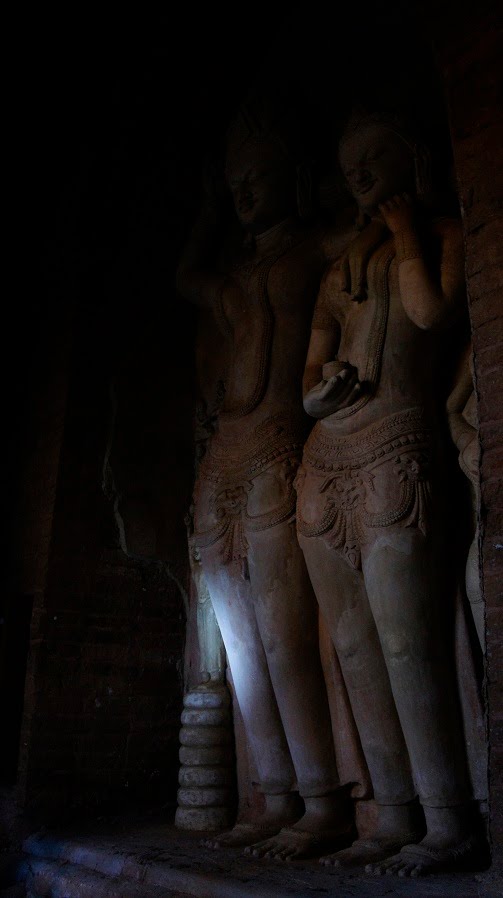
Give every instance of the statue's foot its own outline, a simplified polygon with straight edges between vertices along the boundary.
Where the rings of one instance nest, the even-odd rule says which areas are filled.
[[[456,844],[438,848],[428,843],[428,837],[418,844],[409,844],[403,847],[400,852],[381,862],[369,863],[366,867],[366,872],[376,875],[397,875],[401,877],[416,877],[429,874],[460,871],[478,860],[478,855],[480,851],[480,841],[473,835]]]
[[[346,826],[338,830],[327,830],[309,831],[286,826],[276,835],[269,839],[250,846],[245,849],[245,854],[252,857],[285,861],[289,861],[317,857],[325,851],[338,845],[341,848],[349,844],[354,836],[353,826]]]
[[[420,840],[424,834],[424,830],[418,833],[410,832],[401,836],[361,839],[356,840],[349,848],[321,857],[319,863],[325,866],[334,867],[350,867],[363,866],[385,860],[406,845]]]
[[[238,822],[230,831],[207,838],[201,842],[205,847],[217,849],[222,848],[239,848],[246,847],[273,837],[284,827],[292,824],[300,819],[302,804],[297,793],[288,792],[275,795],[265,794],[265,808],[262,814],[255,820]]]
[[[258,841],[270,838],[276,834],[279,830],[279,825],[275,826],[269,826],[251,823],[237,823],[232,830],[201,840],[201,845],[207,848],[215,849],[226,848],[240,848],[252,845]]]

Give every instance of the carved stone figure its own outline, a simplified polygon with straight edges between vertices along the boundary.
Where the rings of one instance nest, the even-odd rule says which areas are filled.
[[[485,652],[485,631],[484,606],[479,573],[478,544],[479,540],[478,509],[480,488],[479,477],[479,461],[480,453],[478,437],[478,423],[475,393],[471,368],[472,362],[471,346],[468,346],[461,360],[455,385],[447,401],[447,410],[450,430],[453,440],[459,451],[459,465],[470,482],[471,492],[473,527],[474,534],[468,553],[466,565],[465,582],[466,591],[481,648]]]
[[[207,843],[215,847],[244,845],[255,855],[266,855],[279,847],[284,858],[305,856],[327,844],[348,841],[348,821],[337,774],[326,694],[318,647],[318,609],[295,533],[295,493],[293,484],[307,431],[301,396],[301,382],[311,316],[324,264],[319,233],[305,227],[298,212],[305,210],[309,183],[306,170],[302,167],[292,120],[286,111],[274,120],[257,106],[244,108],[227,136],[226,179],[232,195],[235,211],[246,236],[245,245],[226,269],[219,268],[219,250],[224,240],[225,221],[217,195],[211,193],[182,260],[177,278],[180,292],[200,306],[212,309],[230,346],[230,364],[225,383],[225,395],[216,430],[202,459],[195,491],[194,541],[225,645],[248,742],[264,798],[264,809],[258,819],[241,819],[231,831]],[[304,801],[303,815],[296,789]]]
[[[202,684],[185,694],[180,735],[181,746],[179,755],[181,764],[179,772],[178,806],[175,817],[176,827],[188,830],[218,830],[230,824],[236,803],[234,753],[232,743],[232,721],[229,691],[223,682],[210,681]]]
[[[224,683],[226,662],[225,651],[202,566],[200,553],[194,539],[194,507],[192,504],[187,519],[190,568],[197,598],[196,618],[198,639],[200,680],[203,683],[220,685]],[[208,441],[214,434],[219,410],[224,398],[224,383],[220,380],[217,384],[216,396],[208,409],[208,403],[199,402],[196,407],[194,435],[195,443],[195,473],[197,478],[200,464],[206,452]]]
[[[463,300],[463,242],[458,221],[433,218],[417,195],[418,175],[426,170],[427,157],[412,142],[404,128],[391,119],[354,114],[340,145],[340,158],[344,175],[361,211],[370,220],[339,262],[326,273],[315,312],[304,381],[306,411],[318,420],[308,440],[297,480],[299,537],[316,595],[327,621],[339,657],[379,808],[379,819],[374,838],[355,842],[351,848],[323,860],[329,864],[366,863],[374,873],[390,872],[409,877],[458,865],[475,849],[463,736],[458,715],[454,668],[443,627],[442,584],[442,474],[440,452],[438,365],[445,332]],[[414,796],[418,795],[425,816],[426,834]]]

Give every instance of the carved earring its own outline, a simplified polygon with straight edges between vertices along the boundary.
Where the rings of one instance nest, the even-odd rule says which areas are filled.
[[[428,148],[423,144],[415,144],[414,149],[414,159],[415,179],[416,193],[418,197],[426,197],[431,194],[432,190],[431,159],[431,154]]]
[[[313,213],[313,191],[312,176],[310,168],[306,164],[301,164],[296,167],[297,201],[297,209],[299,217],[303,220],[309,219]]]

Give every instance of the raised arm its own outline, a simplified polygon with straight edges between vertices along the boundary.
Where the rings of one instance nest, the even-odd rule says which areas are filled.
[[[396,253],[401,299],[407,315],[420,329],[427,330],[441,326],[453,313],[463,292],[464,283],[463,244],[461,228],[457,222],[446,222],[441,235],[440,263],[435,266],[429,265],[423,243],[418,230],[413,204],[407,194],[396,195],[379,206],[380,211],[388,227],[395,237]]]
[[[314,418],[323,418],[353,403],[360,394],[361,389],[356,369],[347,363],[338,361],[335,357],[339,343],[340,329],[337,321],[325,310],[331,289],[341,280],[338,264],[331,267],[322,284],[315,311],[303,381],[303,400],[305,411]]]
[[[311,334],[303,380],[303,396],[305,397],[313,387],[317,386],[323,379],[323,366],[327,363],[335,358],[335,354],[337,347],[337,333],[335,329],[319,329],[314,326],[311,332]]]

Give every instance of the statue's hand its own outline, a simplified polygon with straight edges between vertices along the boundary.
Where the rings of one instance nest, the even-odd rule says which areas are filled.
[[[304,409],[310,416],[321,419],[353,404],[361,395],[362,386],[358,379],[357,369],[348,364],[340,372],[327,380],[323,380],[309,391],[304,398]]]
[[[415,214],[413,201],[409,195],[405,193],[401,195],[396,195],[379,205],[379,209],[388,228],[394,235],[405,232],[408,232],[415,229]]]
[[[350,294],[352,301],[363,302],[367,297],[367,269],[370,258],[377,247],[382,243],[386,236],[386,226],[379,220],[373,218],[351,243],[335,267],[338,287],[342,291]]]

